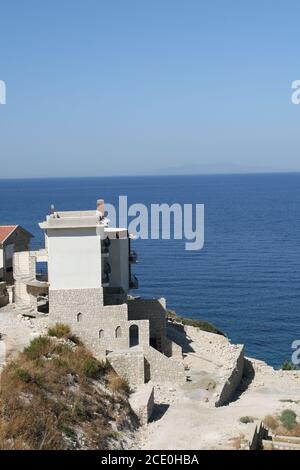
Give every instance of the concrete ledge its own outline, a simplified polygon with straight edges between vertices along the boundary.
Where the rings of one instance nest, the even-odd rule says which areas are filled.
[[[227,368],[228,372],[226,372],[221,384],[217,387],[215,406],[217,407],[225,405],[229,403],[233,396],[242,379],[243,374],[244,370],[244,345],[233,345],[234,351],[231,358],[231,362]]]
[[[144,367],[144,355],[143,350],[139,347],[129,349],[116,351],[112,352],[107,355],[107,359],[116,373],[129,382],[129,384],[133,386],[140,385],[144,384],[145,380]]]
[[[184,384],[186,381],[186,376],[183,364],[180,364],[156,350],[150,346],[143,348],[145,360],[145,381],[150,380],[156,384],[165,384],[169,383],[174,384]]]
[[[154,388],[152,383],[148,382],[147,384],[144,384],[138,387],[134,393],[131,396],[129,400],[130,405],[133,411],[138,418],[141,425],[145,425],[148,423],[153,411],[154,403]]]

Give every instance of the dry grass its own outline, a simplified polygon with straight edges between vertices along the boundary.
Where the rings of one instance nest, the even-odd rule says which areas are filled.
[[[129,395],[130,391],[130,388],[128,382],[119,376],[112,370],[110,371],[109,371],[107,375],[108,383],[108,387],[114,394],[119,393],[124,393],[128,395]]]
[[[68,325],[62,324],[57,322],[55,326],[48,329],[48,335],[51,337],[62,338],[67,339],[73,342],[78,345],[83,345],[83,344],[78,337],[72,334],[70,329]]]
[[[97,449],[108,449],[112,440],[116,440],[116,434],[112,427],[112,422],[116,423],[118,430],[135,425],[128,402],[125,388],[118,376],[112,373],[109,367],[95,359],[84,346],[69,345],[69,337],[67,343],[52,337],[39,337],[32,341],[30,345],[12,362],[2,371],[0,398],[0,449],[48,449],[52,450],[80,448]],[[113,396],[108,392],[112,389],[116,390]],[[105,392],[107,384],[110,388]],[[102,386],[98,387],[99,382]]]
[[[281,416],[276,417],[269,415],[264,418],[263,422],[267,428],[271,429],[276,435],[288,436],[295,437],[300,437],[300,424],[296,420],[296,413],[291,410],[285,410],[279,415]]]
[[[234,437],[229,439],[230,444],[232,445],[233,449],[238,450],[240,450],[241,449],[242,443],[245,439],[245,435],[242,433],[240,433],[239,436]]]
[[[279,424],[277,420],[277,419],[270,415],[267,415],[263,420],[263,422],[265,426],[273,431],[277,428]]]

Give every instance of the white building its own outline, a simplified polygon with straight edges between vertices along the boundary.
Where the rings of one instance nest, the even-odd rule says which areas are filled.
[[[45,235],[45,248],[35,252],[16,253],[14,258],[15,290],[20,298],[32,308],[37,308],[40,299],[47,298],[49,306],[49,324],[63,323],[69,325],[73,333],[79,336],[96,356],[100,359],[108,358],[115,369],[132,383],[143,383],[148,380],[163,381],[185,380],[183,366],[165,356],[181,356],[181,349],[168,338],[166,332],[166,311],[164,299],[152,299],[128,298],[128,291],[138,286],[137,280],[130,268],[137,258],[136,253],[131,251],[131,238],[126,228],[110,228],[104,214],[104,200],[98,200],[96,210],[88,211],[57,211],[53,208],[45,221],[39,224]],[[47,278],[37,276],[37,263],[47,261],[48,271]]]
[[[120,296],[120,301],[125,299],[129,289],[137,287],[137,280],[131,273],[131,263],[136,261],[136,255],[130,251],[130,236],[126,228],[110,228],[107,220],[104,216],[104,200],[98,200],[96,211],[79,211],[57,212],[53,209],[52,213],[48,216],[45,221],[39,224],[41,229],[45,231],[45,243],[48,265],[48,282],[52,291],[96,289],[103,298],[103,304],[117,301],[116,296]]]

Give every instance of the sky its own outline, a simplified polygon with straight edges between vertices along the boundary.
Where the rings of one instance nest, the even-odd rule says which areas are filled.
[[[0,105],[0,178],[24,177],[49,177],[154,174],[173,172],[274,171],[300,171],[300,107],[291,103],[292,81],[300,79],[299,44],[300,1],[296,0],[279,1],[263,0],[242,1],[238,0],[67,0],[0,0],[0,79],[6,83],[6,105]]]

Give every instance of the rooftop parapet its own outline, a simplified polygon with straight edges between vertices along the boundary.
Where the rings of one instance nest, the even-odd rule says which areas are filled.
[[[60,216],[61,213],[57,213],[58,215],[57,217],[51,216],[53,215],[47,216],[46,221],[39,223],[40,228],[45,230],[46,229],[59,229],[66,228],[89,227],[96,227],[101,226],[105,227],[107,225],[107,221],[105,218],[101,219],[97,215],[89,216],[70,216],[64,217],[66,216]]]
[[[55,229],[66,228],[89,227],[96,227],[100,226],[107,227],[108,221],[104,216],[104,200],[100,199],[97,202],[97,206],[96,210],[70,211],[56,211],[53,205],[51,205],[51,214],[47,216],[44,222],[39,223],[40,229]]]

